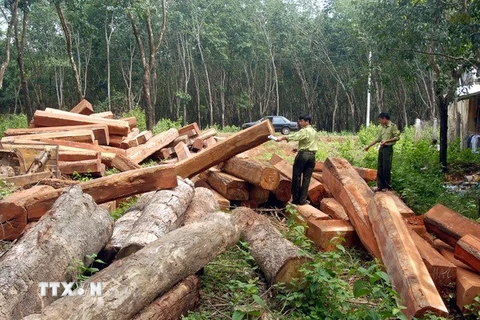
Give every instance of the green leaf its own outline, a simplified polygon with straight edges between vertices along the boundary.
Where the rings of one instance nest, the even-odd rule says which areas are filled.
[[[242,320],[244,318],[245,314],[246,313],[236,310],[235,310],[232,315],[232,320]]]
[[[252,297],[257,304],[263,308],[266,308],[266,304],[262,298],[257,295],[253,295]]]
[[[368,289],[368,285],[365,281],[361,280],[357,280],[354,284],[353,289],[353,293],[356,298],[363,296],[364,296],[370,293],[370,290]]]

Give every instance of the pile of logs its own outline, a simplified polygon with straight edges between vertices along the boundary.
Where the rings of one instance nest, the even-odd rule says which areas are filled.
[[[294,277],[301,277],[300,266],[311,259],[278,232],[268,219],[251,210],[272,203],[285,207],[291,197],[291,163],[274,154],[269,161],[261,161],[247,156],[244,152],[268,141],[268,135],[273,134],[272,124],[266,121],[218,141],[212,128],[200,133],[195,123],[154,136],[146,134],[131,136],[133,119],[114,120],[102,118],[105,114],[95,114],[85,101],[67,113],[53,110],[37,111],[34,121],[35,126],[76,126],[99,125],[85,121],[104,120],[102,133],[91,142],[42,137],[34,141],[58,145],[59,161],[66,161],[62,156],[89,153],[79,146],[89,145],[103,164],[115,167],[122,172],[79,183],[72,187],[57,188],[41,185],[15,193],[0,201],[1,235],[4,240],[20,239],[0,260],[0,318],[17,319],[29,315],[27,319],[61,319],[65,318],[118,319],[176,318],[198,305],[200,277],[193,275],[220,253],[241,239],[248,242],[251,253],[269,284],[281,282],[288,284]],[[394,192],[374,193],[366,183],[376,179],[376,170],[351,166],[344,158],[328,158],[323,162],[318,161],[308,191],[310,205],[296,206],[297,219],[306,225],[306,234],[322,251],[334,250],[338,245],[363,247],[375,258],[382,262],[395,290],[399,292],[406,317],[420,317],[430,312],[440,316],[449,314],[440,294],[448,291],[454,284],[458,308],[463,311],[480,293],[480,225],[441,205],[437,205],[419,218]],[[56,299],[38,296],[38,281],[73,281],[66,267],[74,259],[84,260],[86,254],[97,254],[109,265],[88,281],[104,283],[102,296],[76,296]],[[105,208],[113,209],[111,204],[134,195],[138,195],[136,204],[113,224]],[[143,168],[139,164],[150,156],[170,160],[164,164]],[[50,261],[56,261],[57,270],[44,279],[41,270],[49,268]],[[24,143],[18,134],[8,144]],[[83,239],[85,232],[91,236],[87,246]],[[222,211],[236,206],[229,216]],[[88,220],[95,226],[81,223]],[[21,260],[22,267],[14,267]]]

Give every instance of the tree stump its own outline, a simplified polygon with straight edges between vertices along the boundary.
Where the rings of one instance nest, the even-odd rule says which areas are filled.
[[[113,220],[105,209],[98,206],[89,195],[83,193],[79,186],[73,186],[58,198],[53,206],[35,226],[28,230],[20,240],[0,259],[0,319],[20,319],[24,316],[41,311],[42,307],[52,303],[55,297],[50,296],[40,297],[39,282],[64,281],[68,282],[73,281],[71,272],[68,268],[77,260],[85,261],[85,256],[98,253],[111,236],[113,228]]]

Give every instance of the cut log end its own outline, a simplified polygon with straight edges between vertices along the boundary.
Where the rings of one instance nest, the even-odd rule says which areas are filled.
[[[304,264],[312,261],[312,259],[308,257],[292,257],[284,264],[278,272],[274,279],[274,283],[278,283],[291,284],[294,279],[300,279],[303,277],[303,273],[301,270]]]

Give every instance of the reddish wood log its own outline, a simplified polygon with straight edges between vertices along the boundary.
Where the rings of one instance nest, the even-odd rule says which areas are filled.
[[[425,225],[428,231],[435,234],[437,237],[451,246],[454,247],[459,239],[468,234],[476,235],[480,235],[480,224],[472,220],[467,218],[456,212],[440,204],[437,204],[429,210],[425,215],[424,219]]]
[[[272,190],[272,193],[278,201],[285,202],[286,202],[290,201],[292,193],[291,192],[291,183],[290,179],[287,178],[282,175],[281,175],[278,186],[276,189]]]
[[[461,261],[473,269],[480,273],[480,239],[474,235],[468,234],[460,238],[455,247],[454,256],[457,259]]]
[[[77,125],[67,126],[47,127],[26,128],[12,129],[6,129],[4,136],[10,136],[27,135],[43,133],[49,133],[65,131],[72,130],[82,130],[88,129],[92,131],[96,140],[98,140],[99,144],[105,145],[109,145],[109,135],[108,126],[104,124],[89,124],[85,125]]]
[[[151,243],[131,256],[115,262],[91,277],[89,281],[93,283],[103,282],[102,297],[97,297],[88,295],[67,297],[59,299],[45,308],[41,314],[28,316],[25,320],[42,319],[91,319],[114,320],[129,320],[157,297],[166,292],[178,282],[195,273],[229,247],[237,243],[240,235],[240,230],[231,216],[224,213],[219,212],[210,215],[198,223],[193,223],[170,232],[161,238]]]
[[[187,145],[183,142],[179,142],[181,143],[176,144],[174,148],[176,154],[179,161],[183,160],[189,157],[190,157],[190,152]]]
[[[190,136],[194,136],[200,134],[200,129],[197,123],[195,122],[192,123],[187,125],[179,129],[178,128],[179,134],[179,135],[188,134],[190,134]]]
[[[397,208],[394,201],[386,195],[381,193],[377,193],[373,201],[369,202],[369,217],[371,221],[374,234],[380,249],[382,260],[390,277],[392,283],[392,287],[399,293],[402,300],[402,304],[407,307],[401,311],[409,318],[416,317],[422,317],[428,313],[432,313],[438,316],[447,317],[448,311],[413,241],[400,213]]]
[[[97,118],[79,114],[57,110],[48,109],[48,111],[37,110],[34,115],[34,121],[36,126],[66,126],[71,125],[94,124],[105,124],[108,126],[110,134],[115,134],[126,135],[130,132],[130,128],[127,122],[121,120]]]
[[[265,204],[268,200],[270,195],[270,191],[262,188],[261,186],[254,185],[250,185],[249,194],[249,200],[253,201],[258,205],[256,206]]]
[[[220,170],[245,180],[266,190],[273,190],[277,188],[280,180],[280,174],[277,169],[269,164],[253,158],[247,157],[240,157],[236,156],[231,158],[219,165]]]
[[[96,140],[92,130],[84,129],[79,129],[75,130],[56,132],[52,132],[32,134],[16,136],[6,136],[0,139],[1,144],[7,143],[11,143],[16,140],[24,140],[24,139],[41,141],[39,140],[44,139],[54,139],[71,141],[76,142],[88,143],[92,143]]]
[[[268,283],[272,285],[278,283],[290,284],[296,278],[301,278],[302,274],[300,271],[300,267],[311,260],[311,258],[302,253],[301,250],[283,236],[272,224],[268,218],[255,213],[252,209],[239,207],[231,212],[242,228],[241,238],[248,243],[250,251],[256,262],[263,272]]]
[[[134,315],[133,320],[150,320],[154,319],[171,320],[175,320],[182,319],[182,316],[186,315],[189,311],[195,309],[200,302],[200,292],[201,286],[199,277],[191,275],[176,285],[166,293],[157,298],[148,306],[141,311],[135,316]]]
[[[349,219],[348,215],[343,207],[338,201],[333,198],[323,198],[321,201],[320,206],[320,210],[321,210],[334,219],[346,220],[350,220]]]
[[[349,217],[350,221],[354,227],[362,243],[372,256],[380,258],[380,251],[372,231],[372,227],[368,216],[368,212],[367,208],[368,202],[373,201],[374,193],[353,168],[347,160],[340,158],[328,158],[324,163],[324,168],[323,175],[325,183],[336,199],[345,209]]]
[[[209,168],[210,168],[236,155],[261,144],[268,141],[268,135],[273,134],[274,130],[272,125],[268,120],[234,134],[227,139],[212,146],[206,149],[201,152],[197,153],[186,159],[178,162],[175,166],[177,174],[178,175],[184,178],[190,178]]]
[[[194,195],[194,188],[193,183],[189,180],[178,179],[177,186],[169,190],[160,190],[155,193],[143,209],[142,213],[133,226],[123,244],[116,257],[118,259],[124,258],[136,252],[142,248],[180,226],[184,223],[185,213]]]
[[[232,175],[225,173],[215,169],[209,169],[206,175],[206,181],[219,193],[224,197],[229,200],[237,200],[241,201],[248,200],[249,196],[248,183],[245,181]]]
[[[1,258],[0,265],[0,318],[15,320],[32,313],[41,312],[43,307],[51,303],[56,298],[49,294],[41,298],[39,282],[62,281],[68,282],[74,281],[72,271],[68,268],[76,260],[86,262],[86,255],[96,254],[105,244],[112,233],[113,225],[113,220],[107,211],[96,204],[90,196],[82,193],[80,187],[73,186],[61,196],[57,200],[50,211],[34,226]]]
[[[127,157],[131,159],[134,163],[138,164],[157,151],[163,148],[169,144],[178,136],[178,132],[176,128],[171,128],[171,129],[156,135],[150,139],[144,144],[127,150]]]
[[[86,115],[89,115],[94,113],[93,107],[89,101],[85,99],[82,99],[79,103],[70,110],[70,112],[75,113]]]
[[[169,165],[163,165],[133,170],[83,182],[79,184],[84,192],[91,195],[98,204],[121,198],[143,193],[150,191],[176,187],[177,181],[173,166]],[[47,193],[38,194],[25,200],[25,206],[29,221],[38,220],[51,206],[58,197],[66,189],[58,189]],[[0,206],[2,205],[2,201],[0,201]]]

